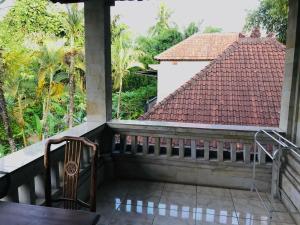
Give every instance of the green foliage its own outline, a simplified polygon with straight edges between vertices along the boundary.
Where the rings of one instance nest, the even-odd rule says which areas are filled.
[[[138,61],[138,57],[142,55],[142,52],[134,48],[131,39],[130,33],[126,27],[123,29],[115,29],[120,31],[113,38],[112,46],[111,50],[112,60],[112,68],[113,88],[118,91],[118,95],[117,118],[120,118],[121,96],[123,89],[123,81],[126,76],[130,74],[130,69],[134,67],[144,67]],[[116,23],[117,28],[123,26]]]
[[[68,18],[65,12],[61,12],[51,2],[44,0],[31,1],[25,0],[18,0],[14,6],[0,23],[0,46],[4,47],[3,61],[5,66],[4,79],[4,88],[8,112],[11,117],[11,124],[14,138],[18,148],[34,143],[42,138],[53,135],[66,129],[66,120],[65,116],[68,109],[68,83],[67,68],[65,64],[66,54],[70,52],[69,43],[64,39],[57,38],[64,36],[69,37],[70,34],[76,35],[74,46],[77,55],[76,59],[75,68],[84,75],[84,57],[82,56],[83,38],[83,13],[74,14],[74,6],[69,9],[70,16]],[[81,123],[85,117],[85,87],[80,75],[76,88],[74,119],[75,124]],[[6,139],[1,140],[5,135],[0,136],[1,149],[8,147]],[[4,133],[2,121],[0,121],[0,134]],[[72,26],[66,26],[73,22]],[[69,21],[70,17],[73,21]]]
[[[157,63],[154,59],[155,56],[183,40],[184,36],[179,30],[176,24],[171,24],[170,19],[172,13],[165,4],[161,4],[159,10],[159,11],[155,25],[149,29],[149,33],[148,36],[142,36],[137,39],[137,49],[145,53],[139,57],[139,61],[143,64],[147,69],[149,64],[155,64]]]
[[[199,32],[199,28],[202,23],[202,22],[198,25],[194,22],[190,23],[184,30],[184,34],[183,35],[185,39],[189,37],[198,32]]]
[[[128,34],[128,26],[126,24],[122,23],[120,23],[120,15],[117,15],[113,17],[111,23],[111,37],[112,45],[116,40],[117,38],[121,36],[122,33],[127,32]]]
[[[127,28],[126,29],[124,28],[119,32],[117,36],[114,36],[112,44],[111,54],[112,56],[112,70],[113,86],[115,90],[119,89],[122,84],[121,84],[124,77],[131,72],[128,70],[132,67],[136,60],[136,56],[137,54],[132,47],[131,35]]]
[[[66,32],[66,36],[70,37],[71,36],[76,36],[76,38],[77,38],[83,35],[84,28],[83,25],[83,19],[84,15],[82,10],[79,9],[77,4],[71,4],[71,5],[67,7],[67,12],[68,10],[67,16],[63,17],[63,27],[64,27]]]
[[[143,51],[145,54],[139,58],[139,61],[144,64],[145,67],[147,68],[149,64],[157,64],[156,60],[154,60],[154,57],[158,55],[160,53],[164,51],[183,40],[183,36],[182,33],[175,28],[170,28],[159,33],[161,34],[151,37],[139,37],[137,40],[138,49]]]
[[[6,133],[4,129],[3,123],[1,122],[1,118],[0,121],[0,157],[2,153],[9,152],[9,147],[7,139]]]
[[[170,21],[172,13],[165,4],[161,4],[159,10],[157,18],[156,23],[153,27],[151,27],[147,36],[143,36],[139,37],[136,41],[137,45],[137,48],[145,53],[139,57],[139,61],[143,64],[145,68],[149,68],[149,64],[158,64],[154,57],[171,47],[180,42],[184,39],[198,32],[199,32],[199,28],[203,21],[201,21],[198,26],[195,22],[190,23],[184,30],[182,34],[179,30],[178,26]]]
[[[156,21],[157,21],[155,25],[150,28],[149,31],[150,35],[153,36],[159,35],[166,30],[167,30],[171,28],[170,23],[170,18],[172,14],[171,10],[167,8],[167,6],[163,3],[161,3],[159,7],[159,12]]]
[[[9,153],[9,147],[6,145],[0,144],[0,158],[4,156]],[[1,135],[1,131],[0,133]]]
[[[130,74],[125,77],[123,83],[123,90],[124,92],[131,91],[138,89],[141,87],[143,87],[151,85],[156,86],[157,80],[157,78],[143,75],[136,74],[140,69],[135,68],[130,71]]]
[[[221,33],[223,31],[222,28],[210,26],[209,26],[205,27],[205,28],[203,32],[204,33]]]
[[[259,8],[256,10],[249,12],[244,29],[245,31],[249,31],[255,27],[260,27],[264,28],[268,32],[272,32],[276,34],[277,38],[280,42],[285,43],[286,41],[286,35],[288,20],[288,0],[261,0]]]
[[[33,1],[29,0],[17,0],[14,6],[5,17],[1,22],[0,27],[0,37],[1,41],[7,44],[13,42],[21,42],[25,36],[29,34],[42,32],[43,33],[60,36],[63,36],[65,33],[62,22],[63,20],[63,13],[59,13],[57,8],[46,0],[37,0]],[[14,37],[12,41],[11,37]]]
[[[85,88],[84,43],[83,12],[77,8],[77,5],[71,5],[66,13],[62,11],[48,0],[16,0],[16,3],[0,23],[0,47],[4,49],[3,57],[4,71],[1,75],[4,82],[3,88],[14,140],[19,149],[67,129],[70,116],[68,116],[70,105],[70,72],[76,77],[75,81],[73,121],[75,125],[86,121],[86,92]],[[136,74],[150,64],[155,63],[154,57],[189,36],[198,31],[198,26],[192,22],[182,34],[176,25],[170,21],[171,12],[165,5],[161,5],[156,24],[150,30],[148,35],[133,40],[127,26],[120,22],[120,17],[116,16],[112,21],[112,68],[114,89],[113,100],[113,117],[116,117],[118,106],[121,119],[136,119],[143,114],[146,101],[156,96],[157,79]],[[9,152],[9,145],[2,121],[0,121],[0,157]]]
[[[148,100],[153,97],[156,96],[156,86],[154,85],[150,85],[148,86],[142,87],[133,91],[126,92],[122,93],[121,113],[120,116],[121,119],[130,119],[128,120],[138,119],[144,112],[144,108],[147,101]],[[118,96],[119,95],[115,94],[113,96],[113,117],[116,117],[117,108]]]

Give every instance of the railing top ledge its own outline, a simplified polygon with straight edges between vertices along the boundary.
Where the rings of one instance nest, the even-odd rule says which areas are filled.
[[[43,141],[36,143],[18,151],[1,158],[0,159],[0,172],[10,173],[32,162],[37,159],[42,157],[44,154],[45,144],[48,139],[43,140]],[[104,128],[104,124],[95,122],[86,122],[82,124],[72,128],[68,130],[58,134],[50,138],[59,138],[65,136],[75,136],[79,137],[92,135],[95,130],[99,129]],[[54,145],[51,151],[54,151],[62,145]]]
[[[107,121],[108,126],[112,128],[123,128],[127,127],[128,129],[140,127],[147,127],[151,128],[155,127],[162,128],[180,128],[209,130],[222,131],[230,131],[245,132],[249,132],[254,133],[260,130],[274,130],[280,133],[284,132],[280,128],[274,127],[263,127],[253,126],[231,125],[224,125],[206,124],[184,123],[174,122],[152,121],[129,120],[112,120],[108,122]]]

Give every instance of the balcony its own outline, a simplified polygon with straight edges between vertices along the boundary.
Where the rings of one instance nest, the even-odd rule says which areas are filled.
[[[216,224],[261,224],[268,224],[269,220],[269,213],[259,198],[257,194],[246,190],[242,190],[210,187],[194,185],[187,185],[170,183],[129,180],[116,180],[102,186],[99,191],[99,195],[97,211],[102,215],[99,224],[142,224],[165,225],[169,224],[178,225],[196,225],[205,224],[209,225]],[[272,224],[294,224],[293,220],[287,212],[286,208],[278,201],[272,201],[270,196],[266,193],[261,193],[264,203],[274,207]]]
[[[97,199],[97,211],[102,215],[99,224],[132,224],[266,224],[294,224],[299,221],[299,176],[297,171],[300,164],[299,160],[291,153],[282,157],[283,165],[279,171],[276,165],[265,152],[259,149],[256,170],[256,183],[257,191],[249,191],[253,185],[252,173],[254,154],[253,149],[255,132],[261,128],[253,127],[183,124],[163,122],[117,121],[111,121],[104,124],[88,122],[56,136],[60,137],[65,135],[84,136],[98,143],[100,147],[98,174],[99,189]],[[31,146],[0,159],[0,187],[2,200],[31,204],[44,204],[43,163],[44,141]],[[63,163],[63,146],[55,146],[52,150],[52,183],[53,195],[59,195],[61,190]],[[89,162],[91,157],[87,154],[82,157],[79,187],[79,196],[85,199],[89,184]],[[276,144],[271,145],[272,141],[266,139],[264,144],[270,147],[270,153],[276,149]]]
[[[99,224],[162,224],[240,224],[244,225],[267,224],[279,225],[300,224],[300,161],[293,152],[285,151],[277,161],[271,160],[268,154],[276,151],[277,147],[272,140],[263,140],[268,149],[267,153],[258,148],[255,183],[253,179],[254,149],[254,134],[261,129],[275,129],[271,128],[233,126],[185,124],[158,122],[124,121],[111,121],[111,88],[110,21],[110,7],[107,1],[85,1],[85,21],[87,108],[87,122],[53,137],[72,136],[83,136],[99,144],[100,149],[97,180],[99,189],[97,198],[97,211],[102,215]],[[40,205],[44,205],[44,175],[43,160],[45,140],[0,159],[0,200]],[[299,143],[299,91],[299,32],[300,28],[299,17],[300,8],[297,0],[290,0],[289,22],[287,46],[286,77],[283,87],[280,127],[284,133],[292,140]],[[51,149],[52,167],[51,171],[53,195],[60,195],[61,191],[64,155],[62,146],[56,146]],[[82,155],[79,186],[79,197],[86,198],[89,183],[90,165],[90,154]]]

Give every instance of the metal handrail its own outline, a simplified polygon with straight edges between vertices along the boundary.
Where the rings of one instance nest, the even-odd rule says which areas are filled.
[[[299,147],[290,141],[274,130],[259,130],[259,131],[255,133],[254,140],[254,149],[253,170],[253,182],[252,186],[251,191],[255,190],[257,193],[264,206],[269,213],[269,219],[270,217],[269,224],[272,218],[272,214],[274,211],[272,207],[268,208],[264,201],[261,197],[255,183],[256,176],[257,150],[257,146],[267,154],[271,159],[273,161],[277,160],[277,158],[276,158],[282,150],[289,151],[293,152],[296,156],[300,158],[300,153],[298,152],[300,149]],[[279,145],[279,148],[274,151],[271,153],[268,151],[258,139],[258,138],[260,134],[266,135],[268,137]],[[277,189],[281,187],[276,187]],[[272,174],[273,178],[274,174]],[[278,171],[279,173],[279,168]]]
[[[259,146],[261,150],[262,150],[274,161],[280,150],[287,150],[291,151],[297,156],[300,158],[300,152],[299,154],[300,147],[299,147],[290,141],[274,130],[259,130],[259,131],[255,133],[254,139],[255,143],[254,149],[253,176],[253,185],[255,185],[256,169],[257,145],[258,146]],[[260,134],[264,134],[270,138],[275,142],[280,145],[280,148],[276,150],[272,154],[259,142],[258,137]]]
[[[269,152],[268,152],[266,148],[264,148],[262,144],[257,140],[258,135],[262,133],[266,135],[276,142],[276,143],[280,145],[280,149],[285,150],[289,150],[291,151],[300,158],[300,153],[296,151],[298,150],[299,152],[300,148],[298,146],[291,142],[274,130],[268,130],[270,131],[264,130],[259,130],[255,135],[255,144],[259,146],[273,161],[278,153],[278,150],[275,151],[272,156]],[[254,152],[254,156],[256,156],[257,151],[256,151],[257,149],[255,145]],[[254,162],[256,162],[256,157],[254,158]]]

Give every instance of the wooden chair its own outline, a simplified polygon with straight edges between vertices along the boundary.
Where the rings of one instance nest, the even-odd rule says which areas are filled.
[[[80,206],[87,208],[94,212],[96,209],[96,174],[98,149],[96,144],[92,142],[85,138],[71,137],[64,137],[59,139],[50,139],[46,144],[44,159],[45,175],[45,202],[46,206],[52,206],[52,203],[62,201],[64,204],[64,208],[76,210]],[[62,190],[62,197],[58,199],[52,199],[51,190],[51,157],[50,150],[52,144],[59,144],[65,142],[64,157],[63,185]],[[83,151],[86,151],[90,149],[92,150],[91,165],[91,176],[90,197],[89,204],[77,198],[77,193],[79,177],[80,167],[80,161]]]

